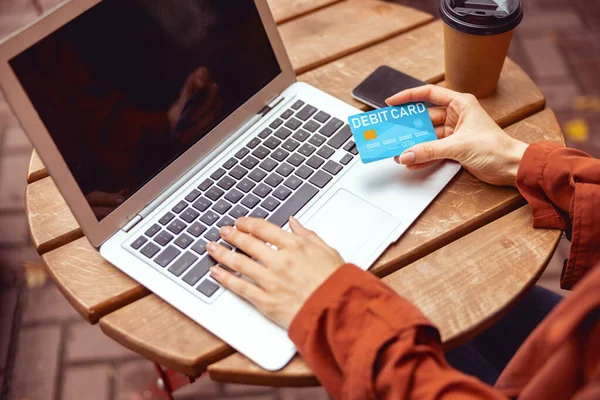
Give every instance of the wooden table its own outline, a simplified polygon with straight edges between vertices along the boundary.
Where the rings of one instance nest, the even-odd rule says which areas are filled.
[[[444,344],[448,348],[463,343],[498,319],[540,277],[558,242],[561,232],[532,229],[530,209],[515,188],[488,186],[465,171],[461,171],[400,240],[384,253],[371,270],[401,295],[411,300],[440,328]],[[91,324],[98,323],[104,333],[123,345],[158,363],[194,377],[207,369],[213,380],[279,386],[302,386],[319,384],[298,355],[284,370],[273,373],[263,370],[105,261],[86,239],[41,161],[34,152],[27,177],[26,206],[32,238],[51,277],[73,306]],[[377,0],[269,0],[286,48],[299,78],[363,110],[368,108],[350,97],[351,89],[379,65],[388,65],[428,82],[443,85],[444,76],[442,23],[426,13]],[[485,108],[509,134],[527,142],[543,140],[564,141],[561,130],[552,111],[545,108],[545,99],[532,80],[512,60],[506,59],[497,94],[481,101]]]

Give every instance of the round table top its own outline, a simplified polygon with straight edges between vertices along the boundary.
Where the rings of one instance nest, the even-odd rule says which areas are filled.
[[[439,327],[445,346],[449,348],[465,342],[501,316],[537,281],[552,255],[560,237],[560,231],[532,229],[530,209],[515,188],[487,186],[463,170],[449,184],[404,235],[383,254],[370,270],[400,294],[414,303]],[[99,324],[104,333],[123,345],[158,363],[193,377],[208,369],[213,380],[279,386],[303,386],[319,383],[298,355],[282,371],[266,372],[111,265],[88,242],[38,156],[34,151],[27,177],[26,208],[33,241],[55,283],[70,302],[88,322]],[[444,69],[442,22],[423,12],[378,0],[268,0],[298,78],[365,111],[369,108],[350,97],[352,89],[379,65],[388,65],[430,83],[443,85]],[[546,140],[564,142],[561,130],[552,111],[545,108],[545,99],[533,81],[512,60],[506,59],[497,94],[481,101],[485,109],[510,135],[527,142]],[[361,20],[360,25],[347,23]]]

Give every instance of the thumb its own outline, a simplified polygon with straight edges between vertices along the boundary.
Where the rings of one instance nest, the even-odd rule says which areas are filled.
[[[444,159],[455,159],[454,150],[452,144],[452,137],[446,138],[424,143],[418,144],[404,151],[400,156],[396,156],[395,161],[398,163],[406,165],[420,164],[435,160]]]

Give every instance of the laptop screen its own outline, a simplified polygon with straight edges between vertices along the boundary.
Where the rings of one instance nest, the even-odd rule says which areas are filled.
[[[206,135],[219,123],[276,77],[281,71],[253,0],[104,0],[12,59],[10,65],[53,139],[98,219],[102,219],[178,157]]]

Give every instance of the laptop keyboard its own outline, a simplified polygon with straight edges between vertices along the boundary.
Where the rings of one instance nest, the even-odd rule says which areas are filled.
[[[235,250],[220,238],[219,228],[233,225],[236,219],[243,216],[262,218],[282,227],[322,190],[351,162],[358,152],[348,125],[311,105],[298,100],[276,118],[230,158],[179,200],[171,210],[165,213],[142,234],[127,245],[133,251],[154,267],[167,271],[185,287],[206,301],[220,291],[220,285],[209,278],[209,269],[218,263],[206,253],[206,244],[211,241],[217,241],[225,246]],[[330,159],[337,149],[343,149],[345,155],[337,162]]]

